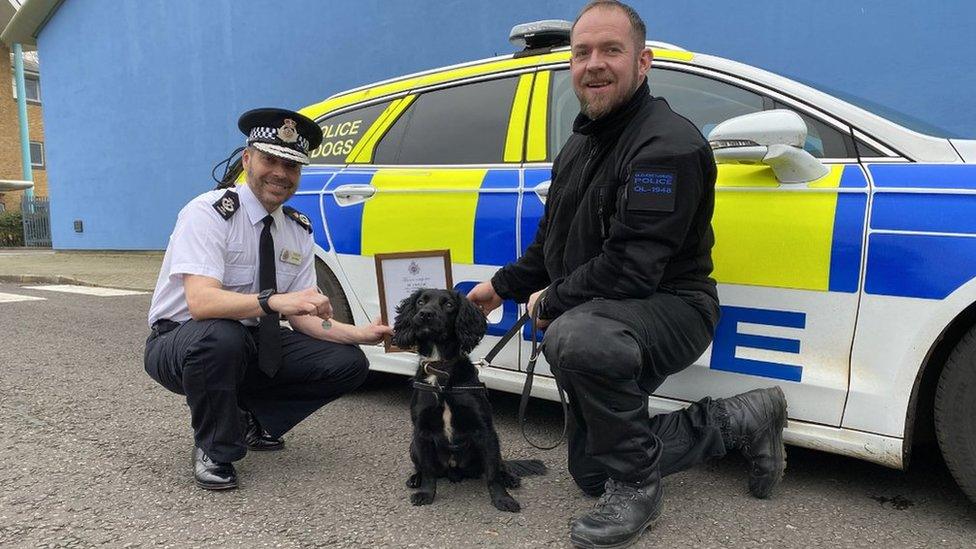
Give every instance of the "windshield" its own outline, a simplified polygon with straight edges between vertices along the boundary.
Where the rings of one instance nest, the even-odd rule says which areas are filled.
[[[885,118],[908,129],[931,136],[946,138],[959,138],[963,137],[955,132],[951,131],[898,110],[875,102],[850,93],[831,88],[821,84],[793,76],[788,76],[789,78],[831,95],[856,106]]]

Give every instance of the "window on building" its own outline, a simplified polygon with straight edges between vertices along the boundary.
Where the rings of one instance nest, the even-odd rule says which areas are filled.
[[[31,141],[29,145],[31,161],[31,166],[34,168],[44,169],[45,165],[44,146],[42,142]]]
[[[374,164],[485,164],[502,162],[509,122],[518,77],[479,82],[428,92],[420,95],[380,141],[375,151]]]
[[[39,76],[31,73],[25,73],[25,88],[27,100],[31,102],[40,103],[41,99]],[[12,81],[13,99],[17,99],[16,79],[12,74]]]

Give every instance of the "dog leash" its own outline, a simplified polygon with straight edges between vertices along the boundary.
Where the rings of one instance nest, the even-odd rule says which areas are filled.
[[[538,445],[530,439],[525,430],[525,422],[527,408],[533,384],[535,366],[540,352],[540,348],[537,336],[537,306],[535,316],[530,317],[528,313],[523,315],[496,344],[480,362],[483,365],[491,366],[491,362],[501,350],[521,329],[527,322],[531,321],[531,351],[526,370],[526,378],[520,399],[518,417],[519,426],[523,437],[530,446],[542,450],[550,450],[559,446],[566,438],[568,427],[568,408],[564,392],[558,380],[553,377],[560,400],[563,412],[563,430],[560,438],[551,445]]]

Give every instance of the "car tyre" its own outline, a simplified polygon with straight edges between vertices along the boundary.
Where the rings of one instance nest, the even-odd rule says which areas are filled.
[[[976,503],[976,327],[972,327],[963,337],[951,353],[940,376],[936,392],[934,412],[936,434],[943,457],[956,482],[971,501]]]
[[[328,266],[321,259],[315,258],[315,268],[318,287],[323,294],[329,297],[333,310],[333,318],[341,322],[349,324],[353,324],[353,318],[350,306],[347,298],[336,276]]]

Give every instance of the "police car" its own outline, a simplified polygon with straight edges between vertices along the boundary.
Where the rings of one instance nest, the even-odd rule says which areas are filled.
[[[712,145],[718,165],[713,254],[723,314],[712,346],[693,366],[670,378],[649,401],[653,411],[669,411],[708,395],[720,398],[758,387],[780,385],[789,399],[788,443],[856,457],[895,468],[906,467],[914,444],[937,439],[950,469],[970,499],[976,495],[976,142],[930,135],[793,80],[731,60],[689,52],[668,44],[647,42],[654,54],[649,88],[699,127]],[[320,286],[332,299],[339,319],[363,324],[380,313],[374,256],[381,253],[450,249],[455,287],[463,293],[521,254],[531,241],[544,207],[553,159],[569,135],[579,105],[571,87],[566,23],[542,22],[513,28],[512,40],[526,47],[519,53],[409,75],[340,93],[301,111],[321,124],[324,137],[290,204],[313,219]],[[480,375],[490,388],[518,392],[523,385],[530,333],[511,341]],[[489,334],[472,356],[483,356],[521,315],[522,306],[510,301],[489,317]],[[413,374],[415,356],[367,347],[373,370]],[[534,396],[557,398],[551,377],[537,378]]]

